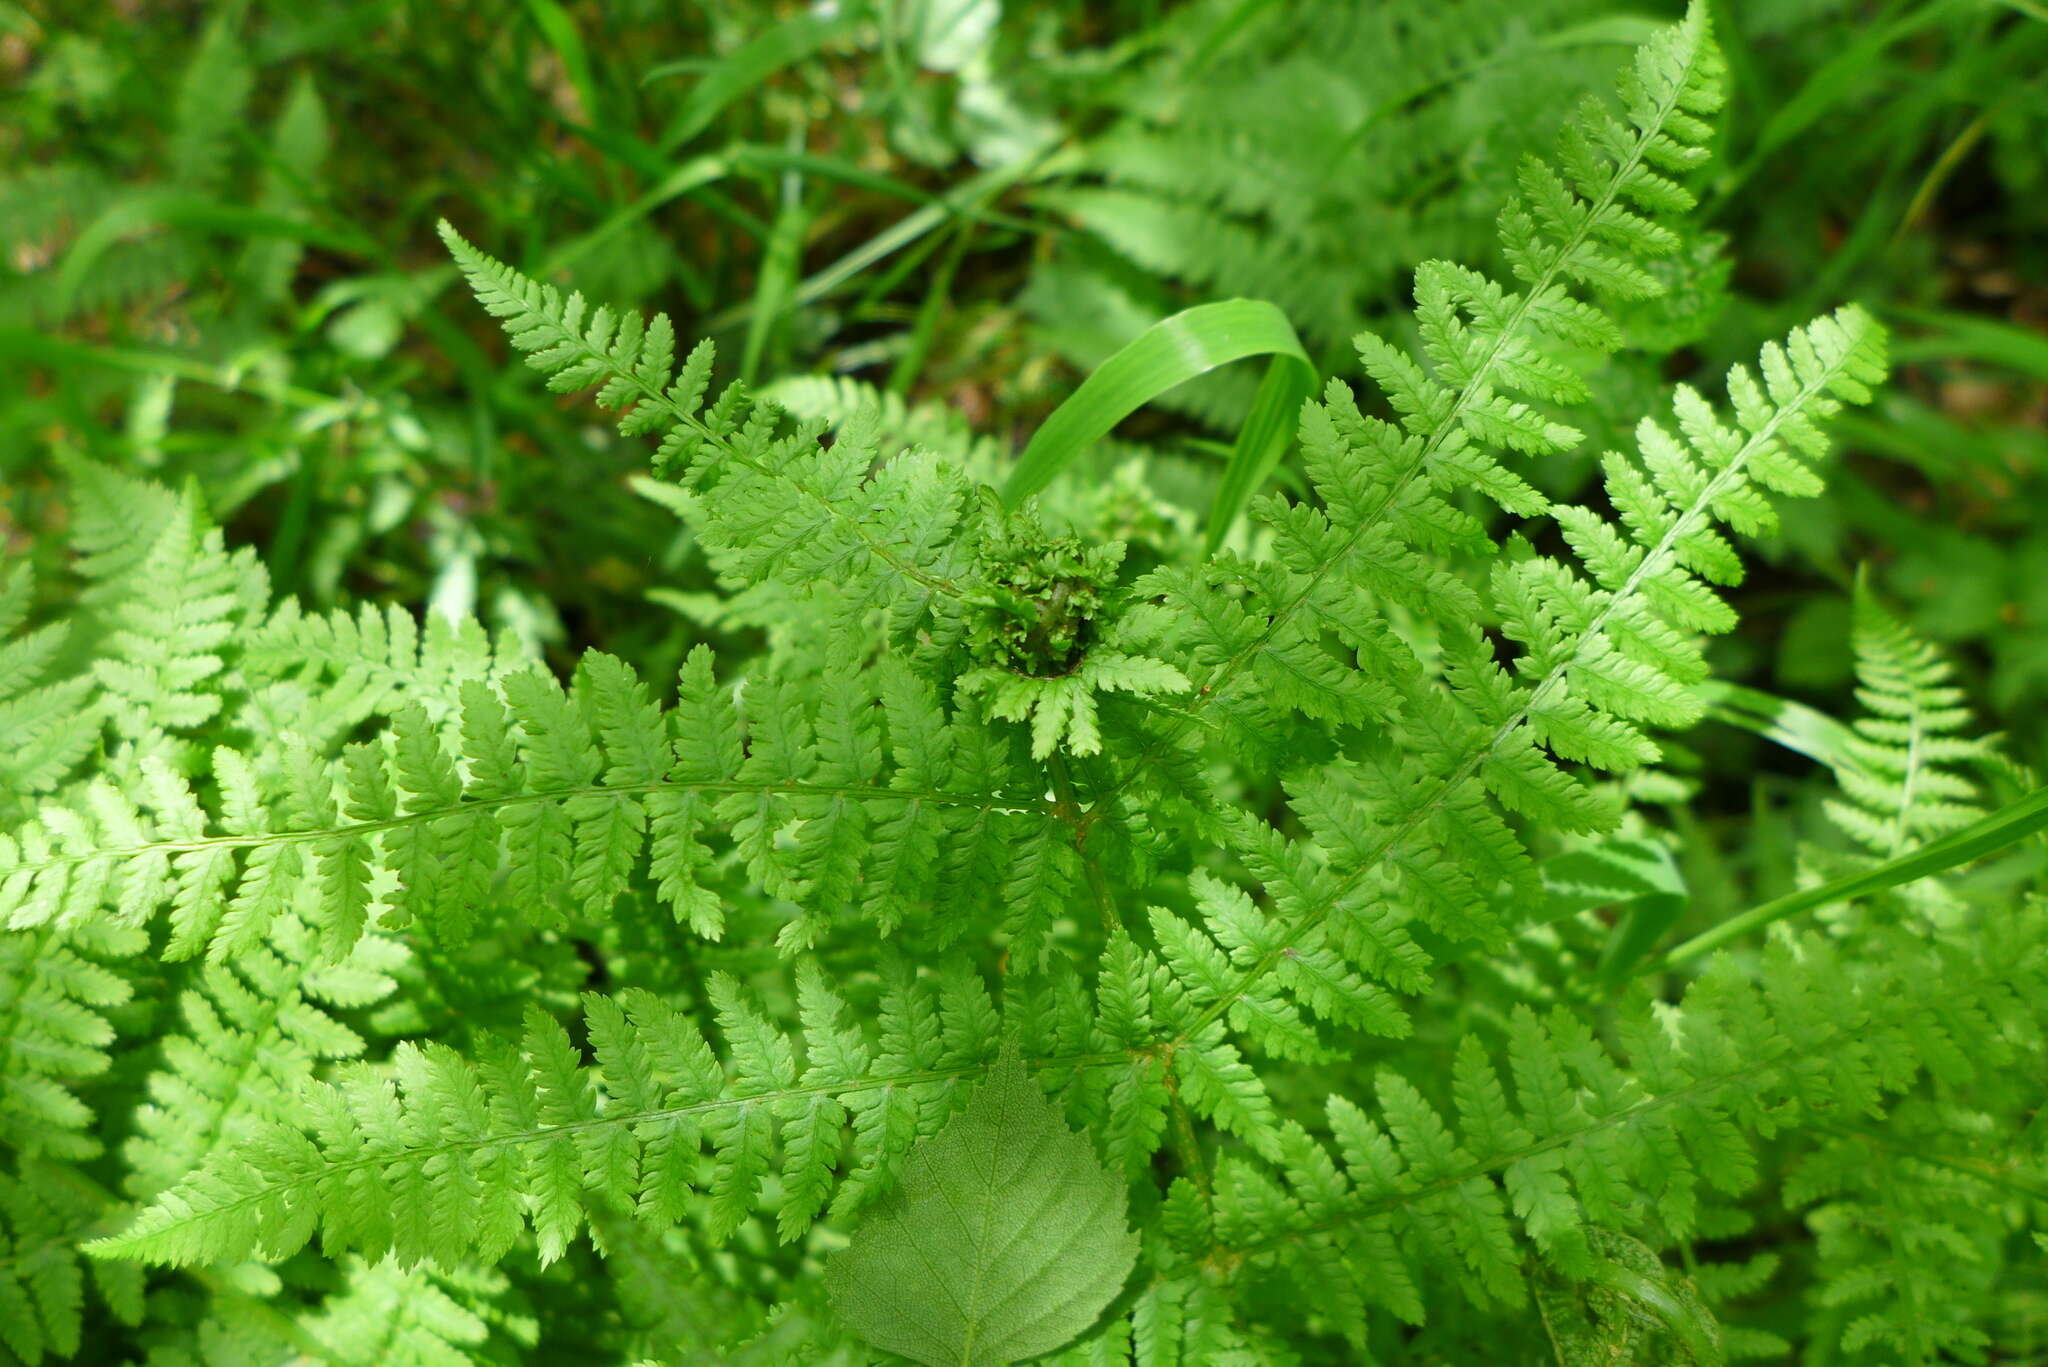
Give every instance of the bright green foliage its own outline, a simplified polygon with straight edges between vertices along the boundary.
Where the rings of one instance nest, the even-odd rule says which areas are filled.
[[[203,810],[185,779],[159,768],[135,797],[104,790],[90,813],[63,812],[0,839],[0,865],[14,926],[79,925],[104,906],[130,922],[163,908],[172,916],[172,957],[201,953],[218,960],[253,948],[310,876],[318,893],[305,909],[335,954],[354,945],[375,906],[394,929],[418,919],[438,938],[465,938],[500,896],[541,924],[610,908],[643,862],[675,918],[714,940],[723,929],[708,835],[728,835],[750,878],[808,910],[785,929],[785,943],[807,943],[836,915],[858,910],[890,929],[925,911],[940,881],[960,877],[994,892],[1045,857],[1045,803],[1012,789],[1010,748],[976,724],[949,722],[930,690],[904,669],[834,670],[832,688],[805,696],[790,682],[756,679],[745,703],[716,679],[708,650],[690,657],[675,708],[658,707],[628,666],[593,654],[567,691],[532,667],[508,674],[495,688],[479,676],[443,689],[438,726],[416,693],[384,695],[392,715],[386,743],[350,745],[330,773],[296,735],[279,780],[266,784],[235,751],[216,751],[210,778],[222,797],[218,815]],[[321,706],[350,716],[368,710],[356,671],[346,667]],[[776,838],[792,820],[805,823],[794,844]]]
[[[496,1261],[529,1225],[545,1259],[560,1257],[592,1206],[630,1211],[663,1224],[701,1216],[711,1239],[723,1242],[758,1208],[773,1209],[783,1240],[801,1238],[828,1203],[847,1211],[873,1201],[881,1181],[917,1137],[937,1129],[960,1079],[989,1066],[1003,1022],[977,975],[957,963],[922,981],[900,960],[886,968],[873,1038],[848,1017],[844,1002],[813,965],[798,972],[801,1051],[732,978],[716,977],[706,987],[726,1057],[715,1054],[690,1015],[640,989],[586,997],[582,1027],[596,1062],[586,1068],[560,1023],[533,1007],[518,1037],[486,1040],[473,1063],[441,1045],[401,1045],[388,1069],[338,1070],[331,1082],[309,1082],[279,1120],[303,1108],[303,1124],[323,1138],[315,1147],[294,1123],[254,1131],[99,1249],[107,1253],[181,1264],[258,1252],[287,1257],[318,1230],[326,1247],[452,1266],[469,1254]],[[1044,1042],[1087,1043],[1089,1022],[1056,997],[1036,1027]],[[349,1153],[347,1182],[333,1182],[335,1155]],[[774,1173],[780,1196],[764,1196],[763,1179]]]
[[[71,1188],[59,1168],[35,1161],[22,1163],[0,1183],[0,1346],[26,1364],[71,1357],[81,1349],[88,1320],[134,1326],[143,1319],[143,1270],[139,1266],[98,1263],[85,1258],[79,1246],[98,1216],[99,1204]]]
[[[10,572],[0,584],[0,733],[9,737],[9,745],[0,757],[0,791],[17,803],[49,790],[82,758],[92,739],[90,729],[71,724],[90,693],[90,681],[82,677],[52,678],[54,662],[62,650],[69,632],[65,624],[55,623],[33,631],[20,630],[35,592],[34,572],[25,565]]]
[[[1810,874],[1883,863],[1968,822],[2006,779],[1942,658],[1857,599],[1862,719],[1833,756],[1840,796],[1758,764],[1809,799],[1728,834],[1687,807],[1714,777],[1701,687],[1736,651],[1747,543],[1784,553],[1830,466],[1828,424],[1886,380],[1885,330],[1852,304],[1640,398],[1607,358],[1671,344],[1647,319],[1715,276],[1690,220],[1723,96],[1723,63],[1702,4],[1640,46],[1611,105],[1584,104],[1495,221],[1499,272],[1437,259],[1416,269],[1413,317],[1354,339],[1364,374],[1303,405],[1291,469],[1211,555],[1198,522],[1216,471],[1146,456],[1092,482],[1084,462],[1016,511],[997,498],[1015,445],[851,380],[716,389],[710,343],[681,348],[668,318],[594,307],[443,232],[464,280],[554,392],[588,391],[654,453],[646,501],[678,519],[672,539],[603,549],[678,574],[652,636],[574,656],[463,614],[281,595],[201,499],[81,458],[57,466],[67,535],[0,589],[0,1353],[31,1362],[98,1351],[160,1363],[870,1362],[1254,1365],[1500,1361],[1710,1363],[1798,1350],[1884,1364],[1989,1356],[2026,1311],[2048,1160],[2038,1109],[2048,1022],[2048,944],[2030,854],[1738,938],[1739,910]],[[531,7],[593,143],[626,145],[569,6]],[[1174,119],[1139,110],[1080,162],[1126,189]],[[771,356],[796,279],[781,257],[757,281],[747,369]],[[176,163],[195,186],[224,175],[189,84]],[[905,51],[987,75],[993,49],[919,30]],[[233,106],[244,60],[220,27],[199,63]],[[1279,200],[1191,184],[1186,203],[1271,217]],[[1601,487],[1575,503],[1561,472],[1592,431]],[[1712,960],[1671,943],[1724,928]]]
[[[1126,1227],[1124,1186],[1101,1166],[1088,1142],[1070,1131],[1019,1063],[1006,1058],[989,1075],[962,1112],[905,1156],[900,1184],[867,1218],[848,1249],[833,1258],[828,1273],[834,1304],[847,1323],[866,1341],[934,1367],[999,1367],[1061,1347],[1088,1328],[1121,1287],[1138,1253],[1138,1238]]]
[[[1518,1008],[1505,1026],[1498,1064],[1476,1034],[1462,1040],[1451,1073],[1455,1125],[1399,1072],[1380,1074],[1368,1110],[1344,1096],[1330,1098],[1327,1119],[1336,1157],[1297,1127],[1283,1133],[1276,1173],[1251,1163],[1225,1165],[1217,1175],[1215,1246],[1271,1266],[1319,1296],[1334,1325],[1364,1323],[1370,1305],[1419,1323],[1432,1248],[1454,1256],[1449,1270],[1476,1304],[1521,1301],[1527,1251],[1574,1280],[1591,1276],[1601,1231],[1630,1230],[1656,1243],[1697,1238],[1717,1199],[1747,1193],[1759,1175],[1753,1135],[1882,1115],[1888,1096],[1910,1091],[1924,1073],[1952,1087],[2017,1066],[2029,1047],[1996,1023],[2011,1003],[2039,997],[2043,967],[2039,918],[2007,917],[1998,946],[1963,952],[1892,942],[1897,952],[1881,965],[1857,966],[1820,937],[1789,937],[1771,947],[1756,978],[1725,961],[1694,985],[1680,1008],[1636,1006],[1617,1023],[1620,1051],[1600,1043],[1573,1014]]]

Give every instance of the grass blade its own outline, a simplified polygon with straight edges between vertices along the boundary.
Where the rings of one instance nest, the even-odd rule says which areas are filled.
[[[852,29],[866,17],[861,6],[852,6],[837,15],[801,14],[754,38],[717,63],[695,86],[685,103],[665,129],[658,144],[663,153],[671,152],[704,130],[729,104],[788,66],[798,63]],[[685,63],[669,63],[650,71],[643,79],[643,84],[683,72]]]
[[[1782,747],[1839,771],[1862,772],[1853,751],[1854,733],[1850,727],[1806,705],[1756,689],[1717,681],[1707,681],[1698,687],[1714,719],[1748,730]]]
[[[1004,502],[1012,507],[1045,487],[1063,467],[1132,413],[1178,385],[1232,361],[1259,355],[1275,358],[1251,414],[1241,428],[1211,514],[1210,535],[1212,546],[1252,491],[1278,461],[1293,430],[1292,416],[1315,381],[1314,370],[1296,333],[1280,309],[1265,300],[1236,299],[1198,306],[1157,322],[1095,369],[1078,389],[1053,412],[1033,436],[1003,491]],[[1274,371],[1293,371],[1276,380]]]
[[[1769,901],[1727,920],[1643,965],[1638,974],[1662,971],[1704,955],[1768,925],[1818,907],[1848,901],[1921,879],[2007,848],[2048,827],[2048,787],[2044,787],[1977,822],[1908,853],[1874,867]]]

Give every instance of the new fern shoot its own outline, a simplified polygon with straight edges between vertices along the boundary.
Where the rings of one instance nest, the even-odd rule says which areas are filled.
[[[2016,863],[1788,916],[1702,956],[1671,947],[1720,919],[1686,890],[1687,754],[1750,548],[1824,487],[1830,418],[1886,381],[1885,330],[1852,304],[1762,343],[1753,363],[1676,384],[1651,408],[1612,412],[1599,376],[1699,237],[1689,222],[1729,81],[1702,4],[1634,52],[1613,100],[1589,99],[1497,217],[1497,271],[1436,259],[1414,271],[1412,320],[1353,340],[1358,364],[1302,407],[1287,478],[1215,552],[1136,475],[1100,487],[1068,477],[1014,510],[996,495],[1009,453],[903,407],[717,386],[713,346],[531,278],[442,230],[469,288],[552,390],[593,396],[654,453],[651,492],[716,578],[716,624],[671,673],[594,650],[565,667],[469,620],[369,606],[320,612],[275,594],[258,556],[231,548],[200,499],[80,459],[68,465],[70,612],[46,622],[26,570],[0,586],[0,1357],[98,1362],[1187,1364],[1901,1362],[1974,1361],[2039,1272],[2048,1217],[2048,926]],[[1878,871],[1981,823],[2014,770],[1981,738],[1941,662],[1864,594],[1856,608],[1861,703],[1792,877]],[[1533,474],[1593,430],[1632,431],[1579,504]]]

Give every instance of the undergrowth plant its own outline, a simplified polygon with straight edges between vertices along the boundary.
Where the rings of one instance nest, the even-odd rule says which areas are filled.
[[[2030,891],[2042,795],[1982,815],[2016,771],[1973,726],[1938,657],[1863,595],[1855,609],[1863,718],[1753,717],[1755,728],[1833,770],[1791,892],[1726,921],[1700,915],[1674,854],[1691,787],[1683,735],[1734,696],[1709,680],[1744,551],[1824,487],[1830,419],[1886,380],[1885,329],[1852,304],[1802,324],[1717,379],[1674,384],[1650,411],[1599,412],[1593,376],[1632,336],[1618,318],[1667,291],[1724,100],[1725,66],[1699,6],[1638,50],[1613,101],[1588,100],[1498,215],[1499,273],[1438,259],[1415,271],[1410,323],[1353,339],[1359,369],[1301,407],[1287,493],[1262,493],[1214,551],[1135,474],[1005,499],[1006,451],[897,402],[820,417],[714,377],[713,347],[527,277],[442,228],[462,277],[553,391],[585,392],[655,450],[647,486],[715,572],[720,627],[758,650],[692,649],[672,681],[595,649],[561,672],[520,640],[438,612],[301,606],[216,528],[198,491],[67,461],[69,613],[46,621],[24,563],[0,587],[0,1351],[26,1362],[1132,1363],[1980,1361],[2036,1334],[2048,1201],[2048,925]],[[1631,432],[1583,504],[1546,495],[1525,473],[1597,425]]]

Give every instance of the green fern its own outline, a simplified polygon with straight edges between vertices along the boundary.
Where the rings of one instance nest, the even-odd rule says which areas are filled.
[[[682,519],[677,557],[701,554],[719,591],[689,598],[720,644],[557,662],[443,614],[274,602],[258,560],[211,523],[199,496],[68,461],[72,554],[53,580],[0,584],[0,716],[22,720],[0,835],[0,1339],[27,1361],[86,1350],[88,1325],[157,1362],[461,1363],[526,1357],[861,1364],[863,1335],[942,1362],[1039,1352],[1064,1365],[1466,1361],[1552,1348],[1562,1361],[1711,1362],[1811,1344],[1914,1362],[1992,1352],[1991,1323],[2036,1256],[2048,947],[2039,903],[1937,894],[1731,945],[1694,976],[1685,949],[1651,959],[1635,914],[1607,923],[1641,879],[1572,878],[1572,860],[1654,862],[1659,926],[1711,919],[1694,877],[1718,831],[1668,831],[1640,781],[1702,715],[1708,639],[1735,627],[1740,541],[1773,532],[1780,502],[1819,491],[1827,419],[1883,379],[1884,332],[1853,306],[1793,330],[1708,394],[1690,384],[1624,416],[1594,372],[1700,264],[1686,216],[1721,98],[1721,61],[1700,7],[1642,48],[1612,109],[1587,105],[1497,222],[1503,277],[1436,260],[1416,273],[1413,354],[1370,332],[1356,339],[1370,392],[1337,382],[1301,413],[1299,483],[1259,500],[1251,530],[1214,557],[1140,468],[1009,511],[992,495],[1007,445],[845,382],[714,392],[708,343],[680,360],[671,323],[592,307],[445,235],[464,278],[555,392],[586,390],[656,448],[643,493]],[[1861,861],[1880,862],[1973,820],[1978,743],[1943,665],[1862,606],[1865,705],[1833,811]],[[1590,507],[1541,491],[1532,466],[1638,417]],[[1231,220],[1284,213],[1288,167],[1188,185],[1175,208]],[[1143,167],[1174,111],[1159,108],[1097,148],[1110,195],[1173,189]],[[1474,33],[1418,68],[1432,81],[1495,49]],[[999,1195],[1024,1190],[1057,1212],[999,1211],[1023,1244],[991,1239]],[[1057,1227],[1095,1249],[1068,1265],[1028,1231]],[[1936,1290],[1910,1272],[1941,1254],[1971,1266]],[[962,1267],[872,1277],[943,1248]],[[972,1190],[986,1218],[954,1224],[947,1194]],[[1205,5],[1160,33],[1214,30]]]
[[[62,677],[57,665],[72,629],[60,621],[29,631],[22,630],[35,596],[34,572],[25,566],[10,572],[0,583],[0,730],[11,742],[0,758],[0,791],[12,805],[51,791],[83,758],[94,740],[90,728],[75,724],[91,691],[91,680],[81,676]]]
[[[531,668],[507,675],[498,689],[475,677],[460,685],[458,711],[439,729],[416,700],[393,713],[388,745],[351,745],[333,771],[300,739],[276,774],[258,772],[233,750],[215,752],[211,778],[221,795],[218,816],[206,811],[185,779],[159,766],[139,794],[102,791],[93,811],[53,813],[0,840],[0,879],[15,926],[78,925],[108,905],[129,922],[163,909],[173,916],[173,951],[225,958],[257,945],[307,875],[319,885],[310,913],[334,954],[348,951],[377,903],[395,928],[420,918],[438,938],[467,936],[480,912],[508,904],[541,923],[608,910],[646,856],[661,899],[700,934],[716,939],[723,925],[707,834],[729,833],[735,856],[755,883],[808,909],[783,930],[783,943],[799,947],[856,904],[886,929],[928,918],[938,882],[959,879],[994,893],[1038,877],[1037,865],[1061,859],[1044,800],[1016,789],[1008,746],[973,723],[948,721],[929,690],[904,669],[835,674],[835,687],[806,698],[789,682],[757,681],[761,703],[742,706],[715,679],[708,650],[691,656],[674,709],[658,708],[628,667],[594,654],[569,692]],[[778,838],[791,821],[803,823],[793,844]],[[1017,916],[1042,912],[1028,895]]]
[[[1843,798],[1829,804],[1829,817],[1875,860],[1886,859],[1966,825],[1981,815],[1976,785],[1962,769],[1987,764],[1996,753],[1987,742],[1960,735],[1972,721],[1961,690],[1952,683],[1952,668],[1932,646],[1916,638],[1881,608],[1867,589],[1859,588],[1854,607],[1854,644],[1859,699],[1869,714],[1856,721],[1844,764],[1836,770]]]
[[[714,978],[707,989],[728,1057],[721,1061],[690,1016],[644,991],[586,997],[584,1026],[597,1061],[587,1068],[555,1019],[532,1008],[520,1038],[487,1042],[474,1063],[442,1046],[401,1046],[389,1069],[345,1071],[306,1090],[307,1130],[280,1126],[253,1137],[159,1201],[125,1232],[95,1244],[97,1253],[179,1264],[255,1255],[284,1258],[319,1231],[325,1248],[453,1265],[472,1255],[495,1262],[530,1225],[544,1261],[560,1257],[586,1218],[586,1201],[631,1211],[660,1224],[700,1220],[707,1238],[722,1243],[764,1202],[764,1179],[777,1173],[780,1198],[769,1207],[784,1242],[802,1237],[827,1204],[846,1214],[874,1200],[895,1159],[942,1122],[962,1080],[985,1072],[999,1047],[1003,1022],[978,976],[958,965],[926,983],[899,962],[885,977],[874,1039],[847,1018],[846,1005],[815,967],[799,970],[802,1052],[730,978]],[[1034,1042],[1088,1037],[1070,1004],[1034,1021]]]

